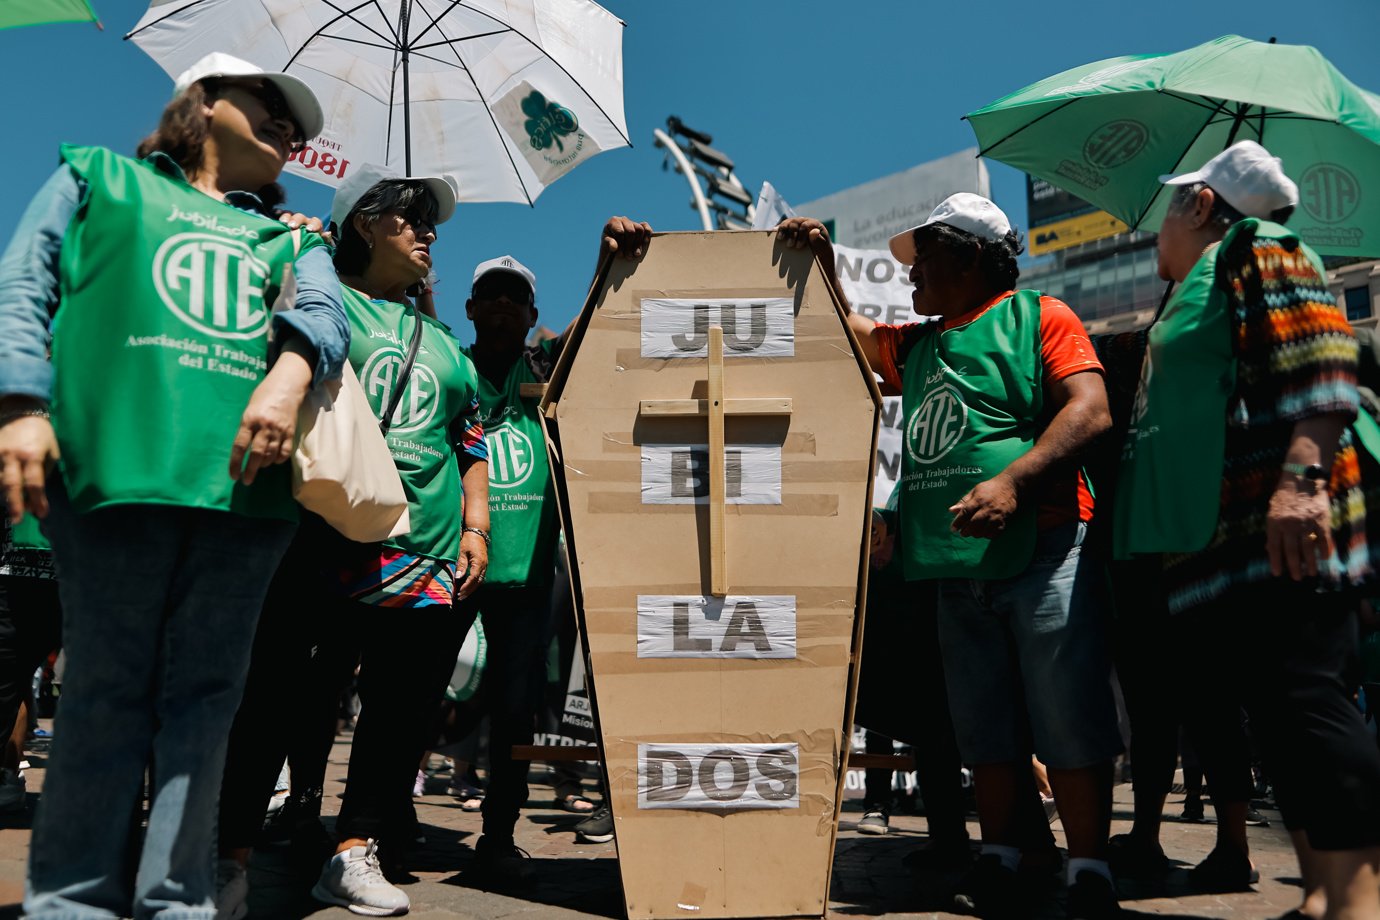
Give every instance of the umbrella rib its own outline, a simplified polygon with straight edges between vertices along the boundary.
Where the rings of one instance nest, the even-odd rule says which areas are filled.
[[[1169,172],[1176,173],[1184,157],[1211,124],[1218,113],[1225,108],[1228,100],[1220,100],[1216,109],[1210,112],[1208,118],[1200,127],[1183,151]],[[1151,198],[1136,219],[1130,226],[1132,230],[1139,229],[1141,223],[1151,210],[1166,186],[1159,184]]]
[[[192,0],[194,1],[174,10],[170,11],[163,16],[139,28],[129,32],[124,36],[124,40],[130,40],[136,35],[145,30],[152,28],[167,19],[179,14],[192,7],[208,1],[206,0]]]
[[[453,44],[447,42],[445,46],[449,48],[455,57],[456,61],[469,79],[484,107],[485,112],[490,119],[491,124],[499,138],[504,151],[530,207],[535,205],[532,197],[528,190],[507,143],[502,142],[504,133],[497,123],[490,104],[479,87],[467,65]],[[444,30],[434,18],[433,24],[441,35],[445,36]]]
[[[432,25],[440,31],[439,20],[451,10],[458,6],[482,15],[507,28],[543,54],[552,63],[559,68],[570,81],[599,111],[629,147],[633,146],[630,139],[613,121],[603,107],[582,84],[573,77],[563,64],[527,35],[485,11],[476,9],[461,0],[451,0],[445,11],[433,18]],[[429,27],[416,37],[424,35],[432,27]]]
[[[985,148],[979,150],[977,157],[985,156],[992,150],[1046,118],[1060,111],[1073,103],[1076,99],[1070,99],[1043,113],[1038,117],[1028,122]]]
[[[336,39],[341,39],[337,36],[324,35],[325,30],[345,19],[355,23],[378,37],[382,42],[387,42],[388,38],[369,25],[354,17],[354,13],[363,7],[374,5],[372,0],[367,0],[347,11],[328,0],[324,0],[326,5],[337,11],[340,14],[324,24],[313,33],[307,37],[284,65],[282,69],[287,70],[316,38],[321,37]]]
[[[358,44],[390,51],[396,50],[396,44],[387,43],[379,43],[343,36],[324,34],[315,37],[338,41]]]
[[[506,33],[515,31],[511,29],[499,29],[489,32],[476,34],[448,40],[435,42],[423,45],[414,45],[410,46],[412,51],[416,51],[438,47]]]

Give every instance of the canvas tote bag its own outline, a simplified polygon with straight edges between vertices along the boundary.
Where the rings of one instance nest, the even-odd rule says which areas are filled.
[[[410,530],[407,498],[379,423],[349,362],[345,361],[341,378],[311,389],[301,405],[297,422],[296,443],[292,458],[294,498],[306,509],[316,513],[347,538],[360,542],[375,542],[405,534]],[[296,296],[295,275],[288,265],[273,311],[293,309]],[[299,241],[300,230],[294,232],[294,243]]]

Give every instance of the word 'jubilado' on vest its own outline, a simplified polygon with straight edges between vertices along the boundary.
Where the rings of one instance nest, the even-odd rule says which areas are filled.
[[[268,468],[249,487],[228,477],[229,457],[242,413],[268,366],[271,307],[283,270],[297,258],[292,233],[284,224],[218,201],[147,163],[124,157],[102,148],[63,146],[62,158],[87,186],[86,197],[72,222],[61,250],[61,305],[53,320],[53,422],[62,454],[61,468],[73,504],[80,512],[124,502],[181,505],[295,520],[297,507],[290,494],[290,469],[285,465]],[[323,244],[310,233],[303,239],[302,251]]]
[[[1019,508],[1002,534],[992,539],[965,537],[951,531],[952,513],[947,510],[979,483],[997,475],[1034,445],[1043,398],[1039,291],[1018,291],[963,325],[943,330],[939,323],[921,331],[905,362],[903,378],[904,426],[900,506],[905,577],[910,580],[949,577],[993,579],[1013,576],[1026,568],[1033,556],[1036,534],[1036,511],[1030,502]]]
[[[416,360],[394,413],[386,439],[409,502],[410,532],[383,544],[417,556],[452,562],[458,561],[462,524],[460,500],[462,487],[451,423],[468,411],[476,392],[477,382],[473,364],[463,357],[447,325],[422,314],[421,341]],[[418,319],[415,309],[392,301],[372,300],[348,286],[342,286],[343,302],[351,327],[350,362],[376,415],[382,416],[393,396]]]

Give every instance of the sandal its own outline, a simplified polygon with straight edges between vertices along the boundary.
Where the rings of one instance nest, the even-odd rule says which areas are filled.
[[[453,781],[448,790],[449,794],[456,798],[462,811],[473,812],[481,810],[485,795],[484,790],[462,778],[458,783]]]
[[[582,815],[591,815],[596,809],[595,803],[589,798],[579,794],[568,794],[557,800],[556,804],[558,808],[570,813]]]

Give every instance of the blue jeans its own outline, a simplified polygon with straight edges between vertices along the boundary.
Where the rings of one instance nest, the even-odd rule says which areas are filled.
[[[1080,549],[1087,525],[1065,525],[1040,533],[1030,566],[1014,577],[996,580],[947,579],[940,582],[939,635],[956,737],[965,762],[978,765],[1013,762],[1029,755],[1026,714],[1037,755],[1048,767],[1073,770],[1109,761],[1122,751],[1110,681],[1109,609],[1101,566],[1084,559]]]
[[[31,920],[82,920],[118,917],[213,920],[215,891],[214,852],[217,805],[229,728],[240,700],[255,628],[269,582],[296,525],[210,510],[150,505],[116,506],[78,515],[71,507],[58,476],[49,485],[50,515],[45,524],[58,567],[67,666],[61,708],[34,828],[24,909]],[[141,853],[129,853],[132,833],[136,829],[146,768],[151,770],[150,811]]]

